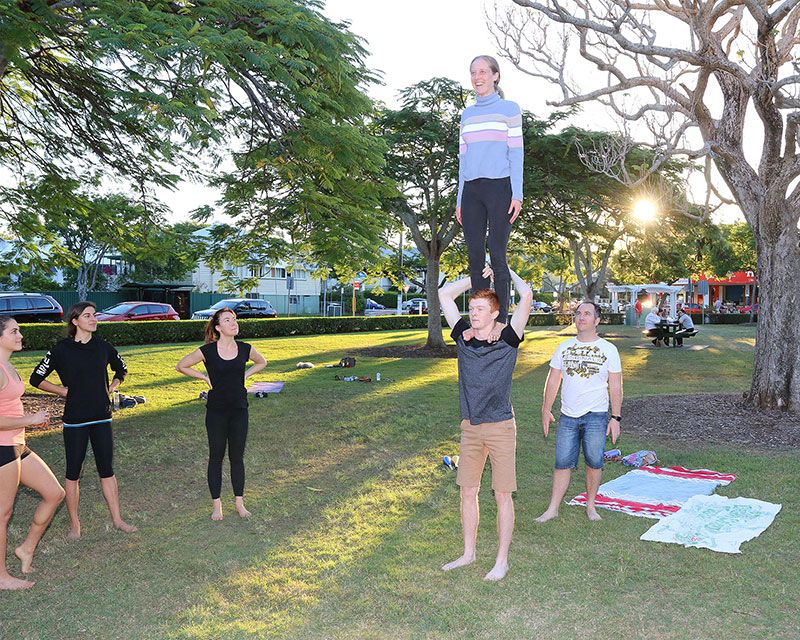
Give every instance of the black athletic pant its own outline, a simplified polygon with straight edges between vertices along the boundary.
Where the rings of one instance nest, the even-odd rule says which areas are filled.
[[[207,408],[206,415],[206,427],[209,445],[209,456],[207,476],[212,499],[218,499],[221,493],[222,473],[222,465],[227,444],[231,473],[231,479],[235,496],[243,496],[245,477],[244,463],[243,459],[248,429],[248,408],[238,409],[216,410]]]
[[[113,435],[110,421],[82,426],[64,426],[63,431],[63,438],[65,446],[66,462],[66,479],[73,481],[79,480],[86,454],[89,440],[91,443],[97,470],[100,478],[108,478],[114,476],[113,465]]]
[[[499,300],[499,313],[497,321],[501,323],[507,323],[509,301],[510,277],[507,262],[507,249],[511,227],[509,212],[512,193],[510,178],[479,178],[464,183],[461,204],[461,214],[463,231],[468,250],[469,268],[473,291],[490,287],[490,281],[481,276],[485,265],[487,227],[488,223],[488,245],[494,277],[495,290]]]

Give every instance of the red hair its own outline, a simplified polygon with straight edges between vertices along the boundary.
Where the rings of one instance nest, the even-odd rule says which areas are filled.
[[[499,310],[499,299],[495,291],[489,288],[485,288],[474,291],[469,298],[469,301],[480,299],[484,299],[489,301],[490,311],[495,311]]]

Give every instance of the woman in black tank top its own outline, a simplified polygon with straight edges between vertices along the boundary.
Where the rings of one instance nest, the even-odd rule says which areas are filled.
[[[226,307],[217,311],[207,325],[205,335],[206,343],[182,359],[176,366],[177,371],[191,377],[204,380],[209,386],[206,416],[206,427],[209,445],[208,482],[213,504],[212,520],[222,520],[221,495],[222,464],[227,446],[237,513],[242,517],[250,517],[250,512],[243,506],[244,474],[243,458],[248,426],[248,406],[245,379],[266,367],[266,359],[250,344],[234,340],[239,330],[234,312]],[[208,374],[203,374],[193,367],[203,361]],[[250,359],[255,363],[247,370],[246,365]]]

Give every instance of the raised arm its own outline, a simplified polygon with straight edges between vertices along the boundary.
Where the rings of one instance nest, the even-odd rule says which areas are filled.
[[[438,290],[439,299],[442,312],[448,324],[451,328],[455,328],[455,326],[462,317],[455,302],[456,298],[471,288],[471,279],[466,277],[447,284]]]
[[[510,323],[514,330],[520,338],[523,336],[525,327],[528,321],[532,305],[533,295],[531,288],[521,279],[519,275],[509,268],[509,272],[516,289],[520,294],[521,299],[512,315]]]

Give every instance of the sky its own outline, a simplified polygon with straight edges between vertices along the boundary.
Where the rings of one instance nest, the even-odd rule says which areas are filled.
[[[506,98],[518,102],[522,108],[541,118],[556,110],[546,102],[560,98],[560,92],[543,79],[534,78],[514,68],[511,62],[501,57],[487,24],[485,12],[494,15],[495,0],[403,0],[395,2],[384,0],[327,0],[322,13],[336,22],[350,22],[349,30],[364,39],[364,48],[370,53],[365,61],[367,67],[382,73],[383,83],[369,88],[369,96],[397,108],[397,92],[418,82],[436,77],[448,77],[470,87],[469,63],[476,55],[487,54],[495,56],[500,64],[501,82]],[[219,197],[216,191],[199,185],[186,183],[176,192],[161,190],[156,193],[172,209],[174,221],[186,219],[190,211],[204,204],[212,204]],[[616,130],[615,123],[600,106],[587,104],[573,121],[576,125],[597,130]],[[740,217],[737,208],[715,217],[728,222]],[[703,187],[695,185],[695,198],[703,194]]]

